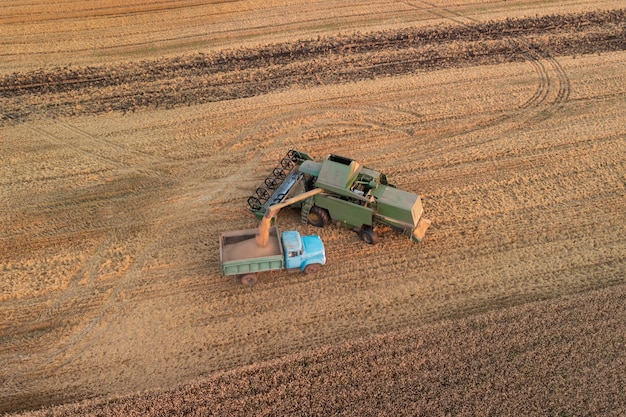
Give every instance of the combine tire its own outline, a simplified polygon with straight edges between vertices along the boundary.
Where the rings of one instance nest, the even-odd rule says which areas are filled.
[[[321,268],[321,264],[315,263],[307,265],[306,265],[304,269],[304,273],[308,275],[318,273]]]
[[[257,275],[254,273],[249,273],[240,276],[240,280],[243,285],[248,286],[252,286],[256,284],[257,282]]]
[[[360,234],[360,238],[366,243],[372,245],[376,244],[378,241],[378,236],[374,230],[370,227],[365,226],[361,229]]]
[[[317,206],[313,206],[310,210],[308,217],[308,223],[316,227],[320,227],[322,228],[326,226],[330,220],[330,217],[328,211],[322,208]]]

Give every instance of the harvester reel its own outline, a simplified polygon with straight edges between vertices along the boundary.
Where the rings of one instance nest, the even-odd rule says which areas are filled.
[[[251,209],[257,211],[255,210],[259,210],[262,208],[262,204],[260,200],[256,197],[252,196],[250,196],[247,201],[248,204]]]
[[[302,157],[298,151],[291,149],[287,154],[287,158],[291,159],[292,161],[296,162],[301,159],[302,159]]]
[[[264,202],[266,201],[270,198],[270,194],[269,193],[265,188],[259,187],[256,191],[258,198]]]
[[[285,180],[284,179],[286,176],[287,175],[284,169],[277,167],[273,169],[272,175],[276,178],[281,180]]]
[[[290,158],[286,157],[280,161],[280,165],[281,165],[283,169],[288,170],[292,170],[295,165],[294,161]]]
[[[248,198],[248,204],[251,210],[257,212],[263,209],[263,206],[271,199],[275,202],[280,202],[285,197],[285,193],[274,195],[273,194],[291,174],[293,169],[298,165],[303,158],[302,154],[296,150],[288,150],[286,155],[280,160],[278,165],[273,170],[271,175],[265,178],[263,184],[257,188],[254,194]]]
[[[279,184],[279,181],[274,177],[267,177],[264,181],[265,185],[271,190],[273,190],[277,188]]]

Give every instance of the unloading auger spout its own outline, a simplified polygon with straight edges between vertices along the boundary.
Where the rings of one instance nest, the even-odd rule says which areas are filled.
[[[269,237],[269,232],[272,220],[281,209],[297,202],[305,200],[315,195],[322,193],[324,190],[320,188],[316,188],[301,194],[275,205],[270,206],[266,211],[260,223],[258,233],[256,237],[257,244],[261,247],[265,247],[267,245]]]

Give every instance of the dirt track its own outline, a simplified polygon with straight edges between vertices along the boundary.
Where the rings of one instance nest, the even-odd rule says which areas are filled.
[[[399,380],[385,379],[390,386],[364,387],[363,396],[342,385],[345,402],[371,399],[381,391],[380,410],[389,410],[388,393],[431,374],[433,380],[475,370],[482,378],[501,375],[486,363],[507,370],[507,337],[535,333],[541,321],[561,323],[562,316],[577,322],[571,330],[546,324],[536,338],[538,364],[563,357],[562,378],[521,364],[513,372],[528,375],[528,381],[545,384],[559,399],[537,395],[529,412],[594,415],[604,403],[625,411],[614,388],[623,386],[625,252],[626,68],[624,10],[614,7],[619,2],[565,3],[556,10],[539,2],[536,9],[523,2],[399,3],[381,15],[375,5],[357,19],[349,13],[329,17],[339,29],[329,28],[319,16],[312,31],[303,21],[291,21],[284,35],[247,17],[261,6],[247,1],[243,12],[224,11],[223,28],[197,37],[149,32],[151,18],[218,15],[211,7],[185,2],[179,10],[164,9],[158,2],[81,9],[79,2],[67,22],[98,27],[104,17],[145,22],[137,31],[150,38],[185,39],[200,43],[214,35],[223,48],[208,47],[193,54],[193,44],[183,47],[184,53],[153,53],[104,36],[100,57],[89,44],[64,41],[65,29],[59,25],[56,51],[39,52],[36,69],[9,35],[18,27],[39,28],[22,47],[35,50],[53,25],[37,19],[46,14],[18,12],[0,22],[6,33],[5,62],[13,62],[10,72],[5,66],[0,77],[2,153],[0,154],[0,412],[28,410],[76,400],[201,382],[160,396],[163,402],[185,402],[175,395],[196,395],[232,377],[234,389],[251,374],[285,372],[286,383],[259,379],[259,392],[293,388],[310,380],[300,373],[301,360],[311,355],[318,372],[311,382],[343,376],[359,380],[367,370],[355,364],[354,375],[327,368],[320,356],[332,352],[329,364],[340,370],[350,365],[340,358],[352,353],[370,361],[382,349],[372,372],[396,369]],[[284,153],[294,147],[320,158],[331,152],[354,157],[382,171],[402,188],[422,194],[426,215],[434,222],[420,245],[386,230],[380,230],[381,243],[367,246],[353,232],[332,228],[321,230],[299,224],[299,215],[283,211],[278,227],[321,234],[330,263],[315,278],[299,274],[266,273],[254,289],[219,275],[219,231],[256,227],[244,201]],[[458,410],[458,395],[466,386],[471,392],[485,392],[485,384],[464,373],[447,392],[445,383],[423,386],[424,392],[444,391],[434,410]],[[447,366],[432,349],[446,346],[446,335],[463,346],[476,346],[476,367]],[[389,358],[421,338],[434,362],[422,368],[416,355],[407,364]],[[218,37],[228,20],[248,19],[241,44]],[[566,373],[577,361],[607,381],[593,390],[591,378],[582,378],[586,395],[579,399],[580,372]],[[555,339],[553,347],[547,334],[560,328],[581,361],[566,360],[569,344]],[[510,400],[496,395],[485,407],[513,409],[524,393]],[[265,395],[248,392],[240,401],[267,406]],[[241,403],[227,395],[215,399],[226,411]],[[129,399],[128,408],[145,411],[145,397]],[[309,6],[284,5],[268,15],[269,22],[283,15],[280,11]],[[462,345],[463,334],[450,329],[468,328],[474,343]],[[575,344],[575,332],[603,342]],[[448,350],[450,360],[463,351]],[[606,318],[608,327],[593,331]]]

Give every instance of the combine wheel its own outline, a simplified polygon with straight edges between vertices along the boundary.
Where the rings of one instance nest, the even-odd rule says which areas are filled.
[[[365,242],[368,244],[373,245],[377,243],[378,241],[378,236],[374,230],[371,227],[367,226],[363,226],[363,227],[360,232],[360,238]]]
[[[241,283],[242,284],[246,286],[252,286],[256,284],[257,282],[257,275],[254,273],[249,273],[247,274],[241,275],[239,276]]]
[[[313,206],[310,210],[308,217],[308,223],[316,227],[325,227],[331,219],[327,210],[317,206]]]
[[[314,264],[309,264],[305,266],[304,271],[304,273],[308,275],[318,273],[321,268],[321,264],[317,263],[312,263]]]

